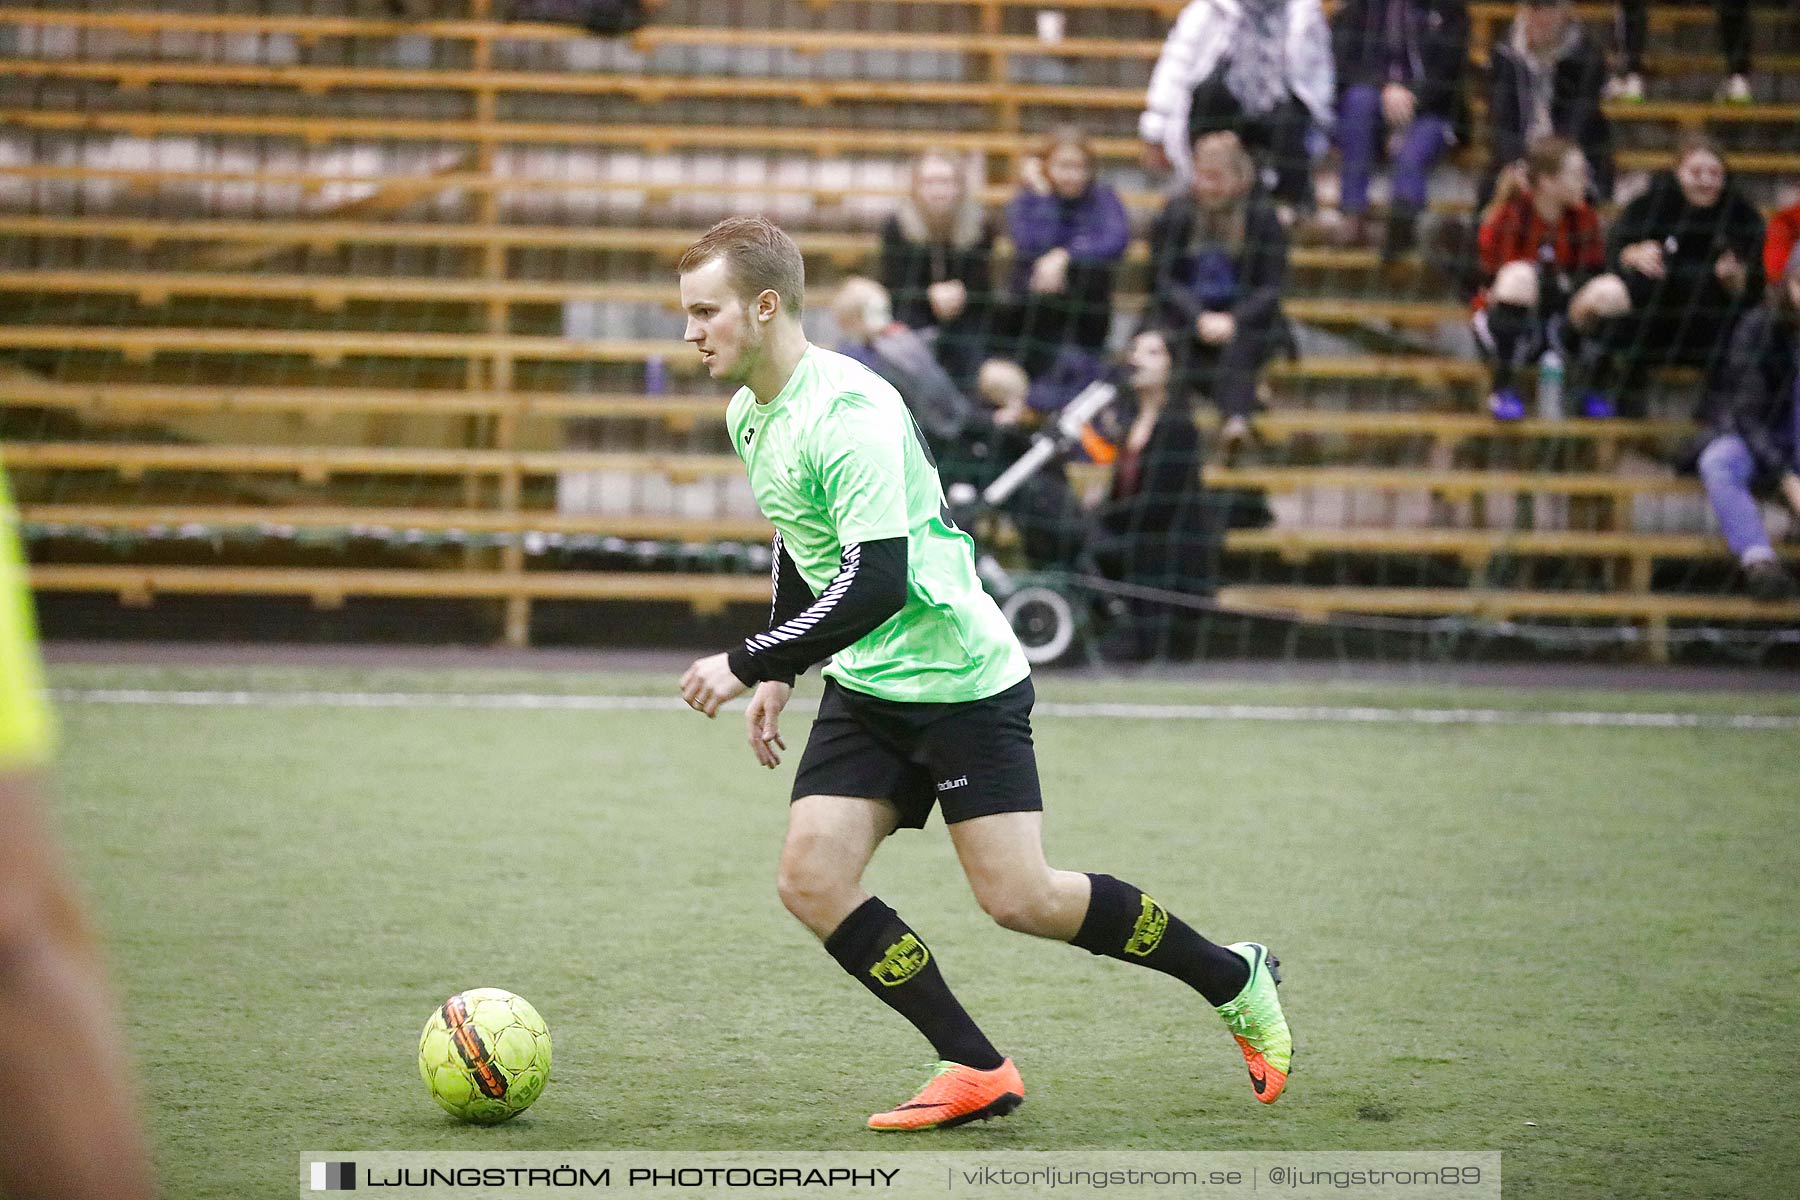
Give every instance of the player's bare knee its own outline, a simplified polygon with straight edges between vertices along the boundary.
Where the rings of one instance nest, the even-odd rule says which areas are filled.
[[[818,870],[804,860],[789,862],[785,856],[777,875],[777,891],[785,908],[805,925],[816,930],[841,906],[841,897],[847,888],[845,882],[832,873]]]
[[[1504,264],[1497,273],[1490,291],[1491,298],[1497,302],[1528,308],[1536,307],[1539,297],[1539,284],[1535,266],[1522,260]]]
[[[1045,929],[1052,915],[1053,906],[1049,890],[1020,883],[1012,883],[985,887],[977,890],[977,899],[983,910],[1001,927],[1011,931],[1036,934]]]

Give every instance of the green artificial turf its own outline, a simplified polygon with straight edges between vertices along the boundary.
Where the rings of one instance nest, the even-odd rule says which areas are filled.
[[[1170,978],[998,929],[974,905],[941,825],[892,839],[867,881],[922,933],[968,1008],[1025,1072],[1029,1102],[1008,1120],[930,1136],[929,1149],[1502,1150],[1508,1196],[1765,1196],[1800,1175],[1796,913],[1800,733],[1769,731],[1176,722],[1041,716],[1037,728],[1052,863],[1127,878],[1216,940],[1266,940],[1283,959],[1297,1070],[1278,1106],[1254,1104],[1238,1051],[1201,999]],[[107,940],[171,1197],[289,1196],[303,1149],[871,1149],[863,1117],[905,1099],[925,1078],[929,1046],[848,978],[779,906],[772,877],[805,716],[788,717],[789,762],[775,774],[754,767],[735,712],[710,725],[690,713],[66,705],[58,787],[63,830]],[[498,1128],[462,1127],[432,1104],[414,1065],[419,1028],[447,994],[474,986],[503,986],[532,1000],[553,1031],[555,1077],[529,1114]],[[1048,680],[1043,699],[1796,712],[1792,698],[1109,683]],[[662,677],[63,667],[54,686],[668,693]]]

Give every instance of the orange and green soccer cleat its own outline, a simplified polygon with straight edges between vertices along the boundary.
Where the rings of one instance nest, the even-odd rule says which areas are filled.
[[[909,1131],[949,1128],[971,1122],[1009,1114],[1023,1102],[1024,1090],[1021,1076],[1009,1057],[999,1067],[984,1071],[948,1061],[937,1062],[931,1078],[912,1100],[890,1111],[873,1115],[868,1120],[869,1129]]]
[[[1244,1054],[1257,1101],[1266,1104],[1273,1103],[1284,1089],[1291,1066],[1292,1040],[1277,994],[1279,960],[1260,943],[1242,942],[1226,947],[1246,959],[1251,975],[1238,996],[1217,1008]]]

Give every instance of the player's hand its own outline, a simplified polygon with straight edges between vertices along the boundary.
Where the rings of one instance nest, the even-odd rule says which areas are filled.
[[[783,682],[770,680],[758,685],[747,708],[746,723],[749,744],[759,764],[773,770],[781,761],[778,751],[785,751],[786,747],[778,728],[779,717],[792,694],[792,686]]]
[[[1221,345],[1230,341],[1235,335],[1235,319],[1230,313],[1216,312],[1207,312],[1196,319],[1196,330],[1200,340],[1209,345]]]
[[[1392,128],[1397,130],[1410,124],[1415,114],[1416,101],[1412,92],[1403,85],[1396,83],[1388,83],[1381,92],[1381,107],[1385,121]]]
[[[1172,168],[1172,164],[1165,150],[1160,143],[1144,141],[1141,148],[1141,163],[1144,170],[1152,174],[1161,174],[1169,172]]]
[[[729,667],[727,654],[721,653],[694,661],[679,681],[683,701],[709,718],[714,717],[722,705],[747,690],[747,685],[736,677]]]
[[[1644,240],[1626,247],[1620,251],[1620,263],[1651,279],[1663,279],[1665,272],[1661,245],[1654,240]]]

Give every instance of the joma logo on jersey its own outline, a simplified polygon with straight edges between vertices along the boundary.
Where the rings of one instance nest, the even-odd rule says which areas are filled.
[[[1142,895],[1142,911],[1137,920],[1130,938],[1124,947],[1124,953],[1140,957],[1149,955],[1160,943],[1166,930],[1169,918],[1167,912],[1148,895]]]
[[[751,427],[746,430],[743,436],[743,441],[746,446],[749,444],[755,433],[755,428]]]
[[[912,933],[908,933],[888,947],[882,959],[870,969],[870,974],[886,987],[896,986],[915,976],[929,962],[929,951]]]
[[[969,786],[968,776],[964,775],[951,779],[936,782],[935,787],[937,792],[941,793]]]

